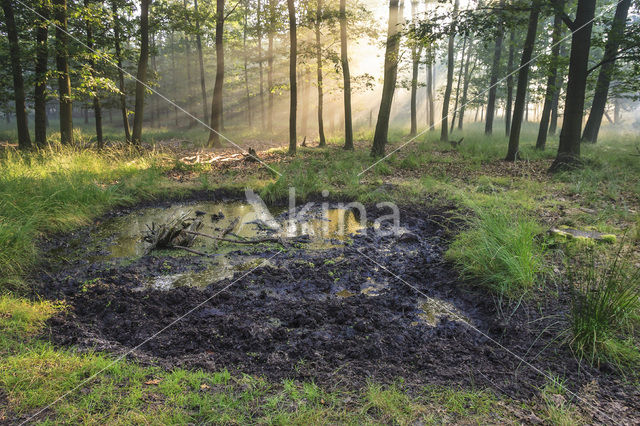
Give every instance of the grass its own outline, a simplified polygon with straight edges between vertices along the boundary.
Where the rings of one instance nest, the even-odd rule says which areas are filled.
[[[505,209],[497,210],[477,209],[477,216],[469,220],[469,229],[461,233],[452,244],[447,253],[447,257],[453,261],[464,276],[479,285],[485,286],[497,293],[509,297],[518,297],[531,290],[539,280],[544,268],[544,247],[536,239],[542,230],[541,226],[532,219],[523,214]]]
[[[511,299],[535,292],[542,297],[555,297],[544,285],[550,260],[540,238],[547,225],[546,214],[577,227],[591,225],[611,233],[640,221],[637,212],[640,170],[632,155],[637,138],[617,138],[603,132],[602,143],[584,148],[586,168],[557,176],[497,175],[484,171],[487,165],[495,166],[505,153],[505,137],[484,138],[481,126],[472,124],[464,131],[465,142],[456,150],[438,141],[437,133],[426,134],[361,176],[357,175],[373,163],[367,148],[345,153],[340,139],[333,137],[326,149],[299,148],[298,157],[271,164],[284,174],[280,177],[250,178],[232,169],[215,175],[208,166],[186,166],[160,156],[113,150],[102,153],[57,147],[23,156],[6,151],[0,159],[0,282],[5,293],[18,288],[37,260],[37,238],[52,232],[67,231],[84,224],[113,206],[203,188],[251,186],[268,202],[287,200],[289,187],[295,187],[298,200],[320,195],[322,190],[366,203],[389,199],[402,203],[434,203],[434,199],[453,203],[474,213],[465,230],[456,236],[447,256],[469,280]],[[489,390],[451,386],[407,389],[400,380],[395,385],[370,384],[359,393],[338,388],[329,391],[311,382],[270,382],[258,377],[177,369],[170,371],[125,361],[112,365],[113,357],[98,353],[81,354],[57,348],[38,338],[48,317],[67,307],[42,301],[24,300],[14,292],[0,297],[0,389],[8,402],[0,407],[0,420],[32,414],[93,374],[105,369],[91,384],[84,385],[46,412],[47,423],[317,423],[443,423],[448,422],[500,423],[517,421],[523,405],[546,422],[564,424],[584,420],[562,392],[561,379],[541,390],[541,401],[512,401]],[[573,342],[574,348],[594,360],[629,359],[634,314],[623,313],[617,301],[625,290],[623,275],[613,279],[593,278],[591,288],[577,286],[574,314],[582,315],[571,336],[585,335],[584,345]],[[145,134],[149,142],[166,138],[205,140],[200,130],[151,129]],[[546,152],[535,151],[532,143],[522,143],[522,167],[552,158],[556,142],[553,138]],[[165,177],[168,170],[188,172],[195,177],[189,184],[176,185]],[[407,138],[394,128],[388,152]],[[522,132],[524,141],[534,140],[535,126],[526,124]],[[594,277],[606,277],[610,266],[595,264]],[[578,207],[594,208],[597,214],[572,213]],[[119,129],[107,130],[107,138],[119,138]],[[593,321],[594,306],[605,306]],[[78,138],[90,138],[79,128]],[[0,130],[0,139],[12,136]]]
[[[640,351],[634,339],[634,331],[640,323],[640,270],[634,263],[628,252],[624,253],[622,243],[617,252],[609,257],[595,254],[595,247],[589,247],[590,256],[585,262],[577,267],[568,269],[574,295],[571,312],[572,336],[571,343],[580,357],[584,357],[592,363],[609,362],[624,370],[632,369],[640,363]]]
[[[20,284],[20,278],[34,263],[37,256],[35,240],[44,233],[67,231],[86,223],[93,217],[113,206],[163,194],[168,191],[168,184],[163,175],[164,170],[156,157],[149,155],[143,156],[120,150],[113,150],[98,154],[93,151],[54,147],[28,154],[21,154],[7,151],[0,160],[0,219],[0,288],[11,288]]]

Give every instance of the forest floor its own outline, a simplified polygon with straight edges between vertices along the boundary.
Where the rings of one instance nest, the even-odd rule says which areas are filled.
[[[546,174],[555,148],[539,153],[524,143],[521,162],[503,163],[504,138],[485,138],[471,130],[458,150],[437,141],[434,133],[419,139],[359,176],[372,163],[366,142],[359,142],[351,153],[332,143],[326,148],[300,148],[296,158],[277,148],[258,153],[266,165],[245,161],[230,150],[207,152],[182,143],[141,154],[114,149],[100,155],[90,151],[57,149],[23,158],[5,151],[0,186],[0,244],[0,272],[4,290],[0,305],[0,419],[11,424],[27,420],[75,423],[293,422],[298,423],[444,423],[636,423],[640,420],[639,337],[634,327],[614,336],[594,357],[581,359],[571,340],[572,279],[595,252],[601,263],[623,250],[632,266],[640,266],[640,158],[634,156],[638,138],[605,136],[599,145],[584,147],[585,167],[555,176]],[[95,260],[108,246],[101,245],[96,233],[107,222],[151,209],[208,201],[230,201],[242,198],[244,188],[252,188],[270,205],[285,205],[291,185],[300,201],[324,201],[321,192],[328,189],[330,203],[361,201],[374,219],[383,210],[375,204],[390,200],[400,205],[401,223],[409,237],[355,236],[346,243],[320,250],[264,244],[244,248],[228,243],[230,256],[266,260],[205,287],[178,287],[167,290],[139,287],[148,276],[204,269],[202,256],[167,250],[122,261]],[[563,226],[617,235],[614,244],[559,240],[547,230]],[[362,282],[385,284],[376,298],[362,293]],[[430,299],[438,301],[436,313],[423,306]],[[387,150],[402,145],[398,137]]]

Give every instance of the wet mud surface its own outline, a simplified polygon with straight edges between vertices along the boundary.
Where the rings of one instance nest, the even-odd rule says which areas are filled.
[[[408,206],[400,209],[402,233],[383,236],[373,232],[354,234],[350,239],[319,249],[305,249],[303,245],[284,246],[269,244],[227,249],[229,259],[252,259],[226,277],[218,278],[207,285],[175,285],[163,290],[149,285],[149,277],[211,270],[211,260],[197,255],[165,251],[126,260],[105,258],[85,259],[68,256],[61,261],[61,253],[72,250],[69,240],[80,240],[75,245],[91,247],[95,228],[78,231],[72,238],[57,236],[46,243],[50,259],[41,275],[33,278],[42,283],[40,293],[52,299],[64,299],[70,308],[49,321],[48,337],[57,345],[104,350],[119,354],[135,349],[130,356],[145,363],[257,374],[275,380],[290,378],[315,381],[325,386],[361,387],[369,380],[389,382],[402,378],[409,385],[437,384],[490,387],[498,393],[517,398],[533,395],[546,383],[543,377],[500,346],[531,361],[538,369],[565,378],[567,387],[575,391],[596,384],[597,393],[609,399],[626,400],[633,409],[640,412],[638,398],[620,384],[620,378],[604,365],[600,370],[578,363],[567,347],[556,342],[558,329],[548,326],[566,311],[562,298],[545,307],[522,305],[506,320],[500,316],[492,296],[463,282],[443,257],[450,237],[458,225],[447,207]],[[367,210],[370,220],[389,213],[388,208]]]

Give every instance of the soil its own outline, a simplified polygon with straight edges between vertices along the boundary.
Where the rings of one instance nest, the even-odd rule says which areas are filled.
[[[42,243],[51,255],[36,280],[42,283],[39,293],[53,299],[64,299],[70,308],[48,321],[48,337],[57,345],[125,353],[142,362],[171,367],[201,368],[262,375],[273,380],[288,378],[313,381],[327,387],[360,388],[370,381],[391,382],[401,378],[409,387],[433,384],[488,387],[511,398],[529,398],[545,385],[547,379],[496,344],[496,342],[535,365],[539,370],[565,378],[568,388],[585,396],[585,389],[598,389],[590,402],[609,412],[609,401],[622,401],[630,413],[640,413],[640,391],[625,385],[612,368],[603,364],[598,370],[576,360],[568,348],[557,340],[564,326],[567,302],[566,295],[546,302],[522,302],[515,310],[497,309],[498,303],[487,293],[462,280],[443,256],[451,236],[460,227],[450,206],[411,206],[401,207],[401,226],[407,231],[401,236],[357,235],[347,244],[327,250],[306,250],[302,247],[258,246],[242,249],[269,261],[267,265],[212,284],[205,288],[181,287],[165,291],[139,288],[144,278],[169,265],[175,271],[203,269],[204,261],[196,255],[153,254],[128,262],[107,265],[80,259],[61,263],[58,256],[66,240],[62,234]],[[367,212],[372,219],[390,212],[371,207]],[[90,239],[91,232],[81,229],[75,236]],[[434,312],[427,312],[430,298],[436,301]]]

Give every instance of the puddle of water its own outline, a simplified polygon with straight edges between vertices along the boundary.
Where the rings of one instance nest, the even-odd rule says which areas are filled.
[[[204,202],[190,205],[178,204],[165,208],[149,208],[107,221],[102,225],[96,236],[98,240],[110,240],[109,246],[105,249],[108,253],[94,260],[142,256],[149,246],[141,238],[151,223],[165,223],[178,216],[183,215],[195,216],[200,214],[203,224],[200,232],[216,236],[223,229],[227,228],[236,217],[241,219],[231,232],[241,237],[249,239],[263,237],[269,235],[291,237],[307,235],[311,238],[307,247],[311,249],[326,249],[334,247],[348,240],[350,235],[363,228],[351,210],[339,209],[328,209],[328,218],[314,215],[301,222],[285,221],[281,223],[270,221],[267,212],[260,211],[256,212],[251,205],[241,202]],[[195,249],[211,253],[217,246],[215,241],[202,237],[196,239]],[[273,211],[274,215],[283,211]]]
[[[420,300],[419,305],[420,311],[417,316],[419,317],[421,321],[425,322],[431,326],[437,326],[441,319],[441,318],[448,317],[456,321],[468,322],[464,315],[460,312],[449,302],[437,299],[430,298],[425,300]]]

